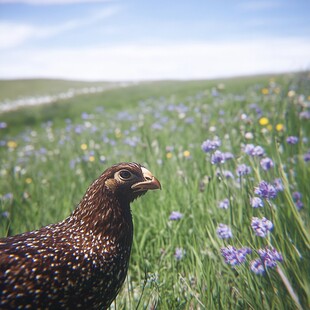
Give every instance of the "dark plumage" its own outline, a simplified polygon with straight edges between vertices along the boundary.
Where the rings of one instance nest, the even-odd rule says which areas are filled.
[[[149,190],[160,189],[160,183],[148,170],[136,163],[121,163],[108,169],[97,179],[90,186],[79,204],[72,214],[62,222],[44,227],[38,230],[0,239],[0,309],[59,309],[63,308],[72,309],[106,309],[116,297],[126,276],[128,267],[133,235],[133,226],[129,203]]]

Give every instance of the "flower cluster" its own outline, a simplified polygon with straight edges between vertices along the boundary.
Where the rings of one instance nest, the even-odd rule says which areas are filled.
[[[263,207],[264,205],[264,203],[262,199],[258,197],[253,197],[251,198],[250,199],[250,203],[253,208]]]
[[[296,191],[292,193],[292,197],[298,210],[302,209],[303,205],[302,200],[301,202],[302,196],[303,195],[299,192]]]
[[[212,140],[207,140],[202,143],[201,147],[204,152],[209,153],[213,152],[211,155],[211,164],[222,164],[226,161],[234,158],[234,155],[230,152],[220,152],[222,151],[217,150],[221,145],[221,140],[220,140],[217,138],[216,138]]]
[[[267,233],[272,230],[273,226],[272,222],[264,217],[262,219],[256,218],[258,217],[253,217],[251,222],[251,226],[253,229],[256,235],[260,237],[266,237]]]
[[[294,136],[290,136],[286,138],[286,142],[289,144],[293,145],[298,143],[299,139],[298,137]]]
[[[282,180],[283,179],[277,178],[273,181],[273,184],[277,192],[283,191],[284,190],[284,186]]]
[[[260,166],[261,164],[262,169],[266,171],[269,170],[274,167],[274,163],[273,162],[270,158],[266,157],[267,158],[263,158],[260,162]]]
[[[272,199],[276,198],[277,194],[277,191],[275,187],[271,184],[265,181],[261,181],[259,184],[259,186],[254,189],[254,193],[259,196],[265,199]]]
[[[216,231],[219,238],[224,239],[228,239],[232,237],[232,232],[231,230],[227,225],[220,223],[217,228]]]
[[[265,152],[263,148],[260,146],[255,146],[252,144],[246,144],[244,148],[244,152],[249,155],[255,157],[253,156],[257,156],[259,157],[264,156]]]
[[[259,208],[264,207],[264,199],[272,199],[276,198],[279,191],[283,191],[284,187],[281,178],[276,178],[273,183],[269,183],[263,180],[253,189],[256,196],[250,197],[250,205],[254,208]],[[277,262],[281,262],[283,259],[280,253],[279,253],[273,248],[266,247],[265,249],[259,249],[257,252],[261,258],[251,261],[250,268],[255,274],[263,274],[266,268],[273,268]],[[233,267],[245,263],[247,255],[251,254],[252,250],[247,247],[236,248],[231,245],[229,245],[220,249],[225,262]],[[256,146],[252,144],[247,144],[244,148],[245,153],[253,157],[260,157],[260,165],[263,170],[267,171],[274,167],[274,163],[272,159],[268,157],[265,157],[265,150],[260,146]],[[251,221],[251,226],[256,236],[264,238],[268,235],[273,228],[273,223],[268,219],[264,217],[260,218],[254,216]],[[233,237],[230,227],[220,222],[216,230],[217,236],[222,239],[228,239]],[[253,168],[245,164],[238,164],[236,170],[236,175],[240,178],[251,173]],[[211,156],[211,164],[221,164],[226,161],[225,154],[218,150],[216,150]],[[228,209],[229,205],[229,199],[227,198],[218,202],[218,207],[222,209]],[[217,171],[218,175],[223,174],[227,178],[233,178],[233,174],[228,170],[223,171]],[[215,149],[215,147],[211,148],[212,143],[209,140],[205,147],[210,151]],[[300,201],[299,197],[296,193],[294,197],[295,201]]]
[[[225,154],[218,150],[216,150],[211,156],[211,164],[222,164],[224,163],[226,158],[225,159]]]
[[[202,150],[207,153],[208,153],[217,149],[221,146],[221,141],[219,139],[215,139],[211,140],[207,139],[209,140],[204,141],[201,146]]]
[[[234,176],[232,172],[228,170],[224,170],[223,172],[223,176],[227,179],[234,179]]]
[[[247,175],[251,173],[251,167],[244,164],[241,164],[237,166],[236,173],[239,177],[242,176]]]
[[[251,261],[250,266],[251,271],[252,271],[257,274],[264,274],[266,269],[269,268],[273,268],[277,266],[277,262],[282,262],[283,258],[281,254],[275,249],[271,247],[265,247],[264,249],[260,249],[257,251],[260,257],[259,259],[254,259],[256,260]]]
[[[304,160],[305,162],[309,162],[310,160],[310,149],[308,152],[304,154]]]
[[[250,248],[246,247],[245,247],[238,249],[230,245],[226,246],[228,247],[221,248],[221,250],[222,256],[223,256],[226,263],[232,266],[240,265],[246,261],[246,255],[247,255],[253,252],[252,251]]]

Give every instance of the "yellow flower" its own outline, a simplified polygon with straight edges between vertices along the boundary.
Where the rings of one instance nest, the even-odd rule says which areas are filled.
[[[259,124],[263,126],[270,124],[269,123],[269,122],[268,118],[264,117],[263,117],[259,119]]]
[[[263,88],[261,91],[262,94],[264,95],[268,95],[269,93],[269,89],[267,88]]]
[[[121,138],[122,136],[122,134],[121,129],[117,128],[115,130],[115,137],[117,138]]]
[[[81,144],[80,148],[83,150],[87,150],[88,147],[87,144],[83,143],[84,144]]]
[[[25,183],[27,184],[31,184],[32,183],[32,179],[29,177],[25,179]]]
[[[190,152],[187,150],[186,149],[183,153],[183,156],[187,158],[190,157]]]
[[[268,123],[267,128],[269,131],[272,131],[273,127],[270,123],[269,125]]]
[[[17,143],[15,141],[11,140],[7,142],[7,145],[8,147],[13,149],[17,147]]]
[[[168,159],[172,158],[173,154],[171,152],[167,152],[169,153],[166,153],[166,158]]]
[[[276,126],[276,130],[279,131],[283,131],[284,127],[284,125],[280,123],[279,122]]]
[[[93,156],[89,156],[89,161],[91,162],[95,161],[95,157]]]

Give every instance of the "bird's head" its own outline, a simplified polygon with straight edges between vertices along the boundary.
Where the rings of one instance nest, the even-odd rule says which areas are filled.
[[[116,195],[119,199],[124,200],[130,202],[140,196],[144,194],[149,190],[161,189],[161,185],[159,181],[153,176],[151,172],[144,167],[136,163],[121,163],[111,167],[104,172],[106,179],[104,184],[106,189]]]

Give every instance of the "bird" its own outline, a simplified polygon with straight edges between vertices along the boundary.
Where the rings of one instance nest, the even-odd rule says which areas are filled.
[[[70,216],[58,223],[49,225],[36,230],[0,239],[0,309],[107,309],[116,297],[119,292],[127,274],[133,238],[133,226],[130,203],[149,190],[161,189],[161,184],[148,169],[141,165],[133,162],[116,164],[104,171],[89,187],[81,200]]]

